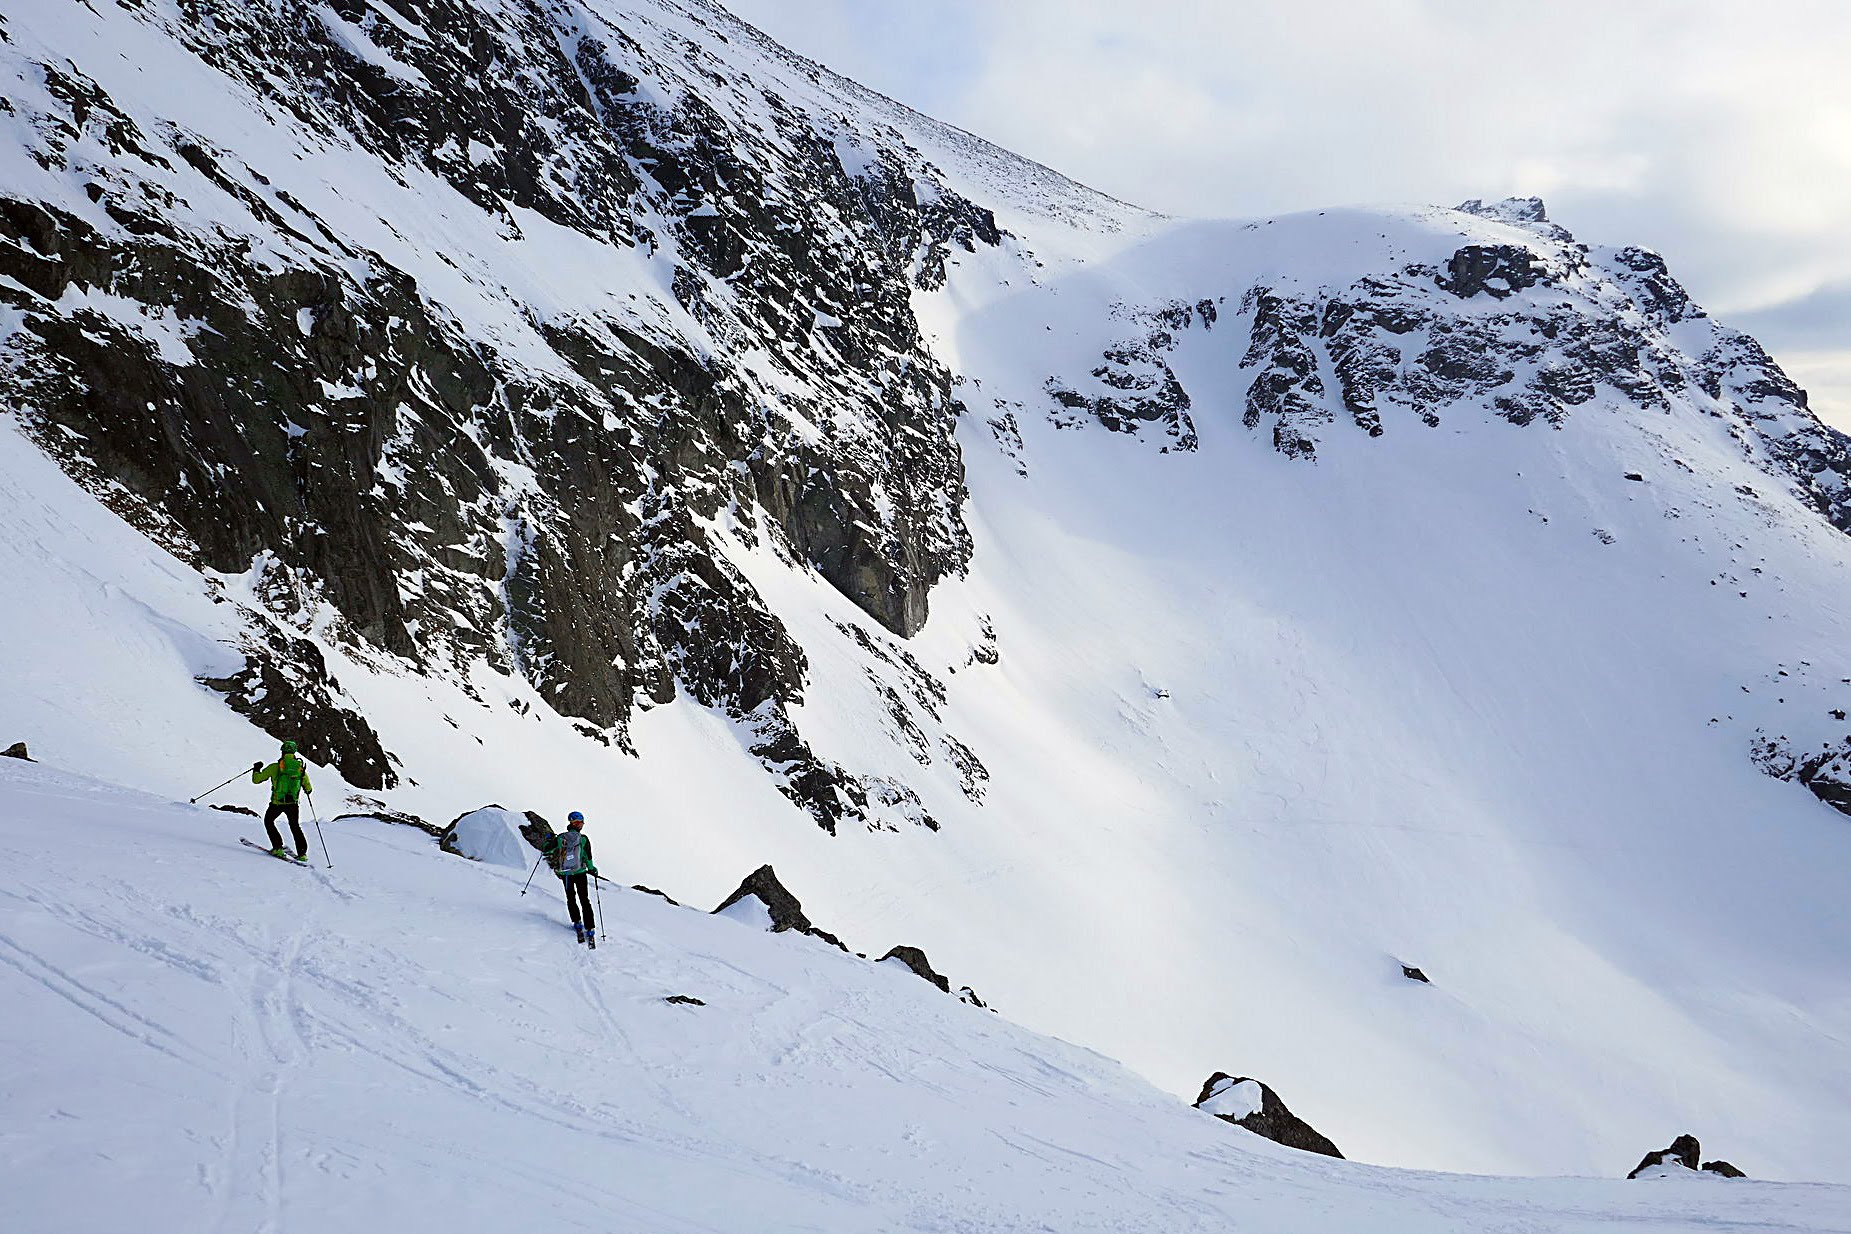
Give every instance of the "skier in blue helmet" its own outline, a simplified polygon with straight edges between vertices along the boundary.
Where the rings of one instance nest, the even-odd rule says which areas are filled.
[[[569,914],[579,941],[592,949],[596,947],[595,922],[589,888],[589,880],[597,875],[589,839],[583,832],[585,821],[583,813],[574,809],[568,816],[566,831],[555,835],[543,851],[553,869],[563,882]]]

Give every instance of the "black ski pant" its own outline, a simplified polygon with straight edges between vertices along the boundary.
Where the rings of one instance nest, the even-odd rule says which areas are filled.
[[[306,859],[307,847],[306,839],[299,823],[299,802],[280,803],[274,802],[269,806],[263,820],[272,849],[282,848],[282,840],[275,822],[279,815],[287,817],[295,844],[297,858]]]
[[[589,887],[589,876],[582,872],[564,876],[566,899],[571,920],[576,925],[582,923],[586,930],[594,929],[595,924]]]

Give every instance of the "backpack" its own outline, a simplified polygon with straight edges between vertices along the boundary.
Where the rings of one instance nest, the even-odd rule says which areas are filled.
[[[583,872],[585,868],[583,836],[568,832],[562,836],[559,856],[556,870],[563,877]]]

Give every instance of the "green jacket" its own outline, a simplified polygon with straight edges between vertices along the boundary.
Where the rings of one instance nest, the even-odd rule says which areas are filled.
[[[543,851],[555,873],[563,880],[573,873],[597,874],[589,839],[582,832],[576,833],[568,830],[554,836]],[[569,844],[574,838],[577,842],[576,846]]]
[[[292,804],[296,802],[301,791],[313,792],[306,764],[294,756],[287,756],[277,762],[252,772],[252,783],[272,781],[271,804]]]

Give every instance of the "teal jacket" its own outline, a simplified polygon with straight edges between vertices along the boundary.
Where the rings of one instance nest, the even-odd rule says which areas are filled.
[[[252,772],[252,783],[272,782],[271,804],[292,804],[296,802],[301,791],[313,792],[306,765],[298,758],[292,755],[283,757],[277,762]]]
[[[591,845],[588,837],[581,832],[567,831],[554,835],[543,851],[554,871],[562,880],[577,872],[596,876],[597,870],[593,862]]]

